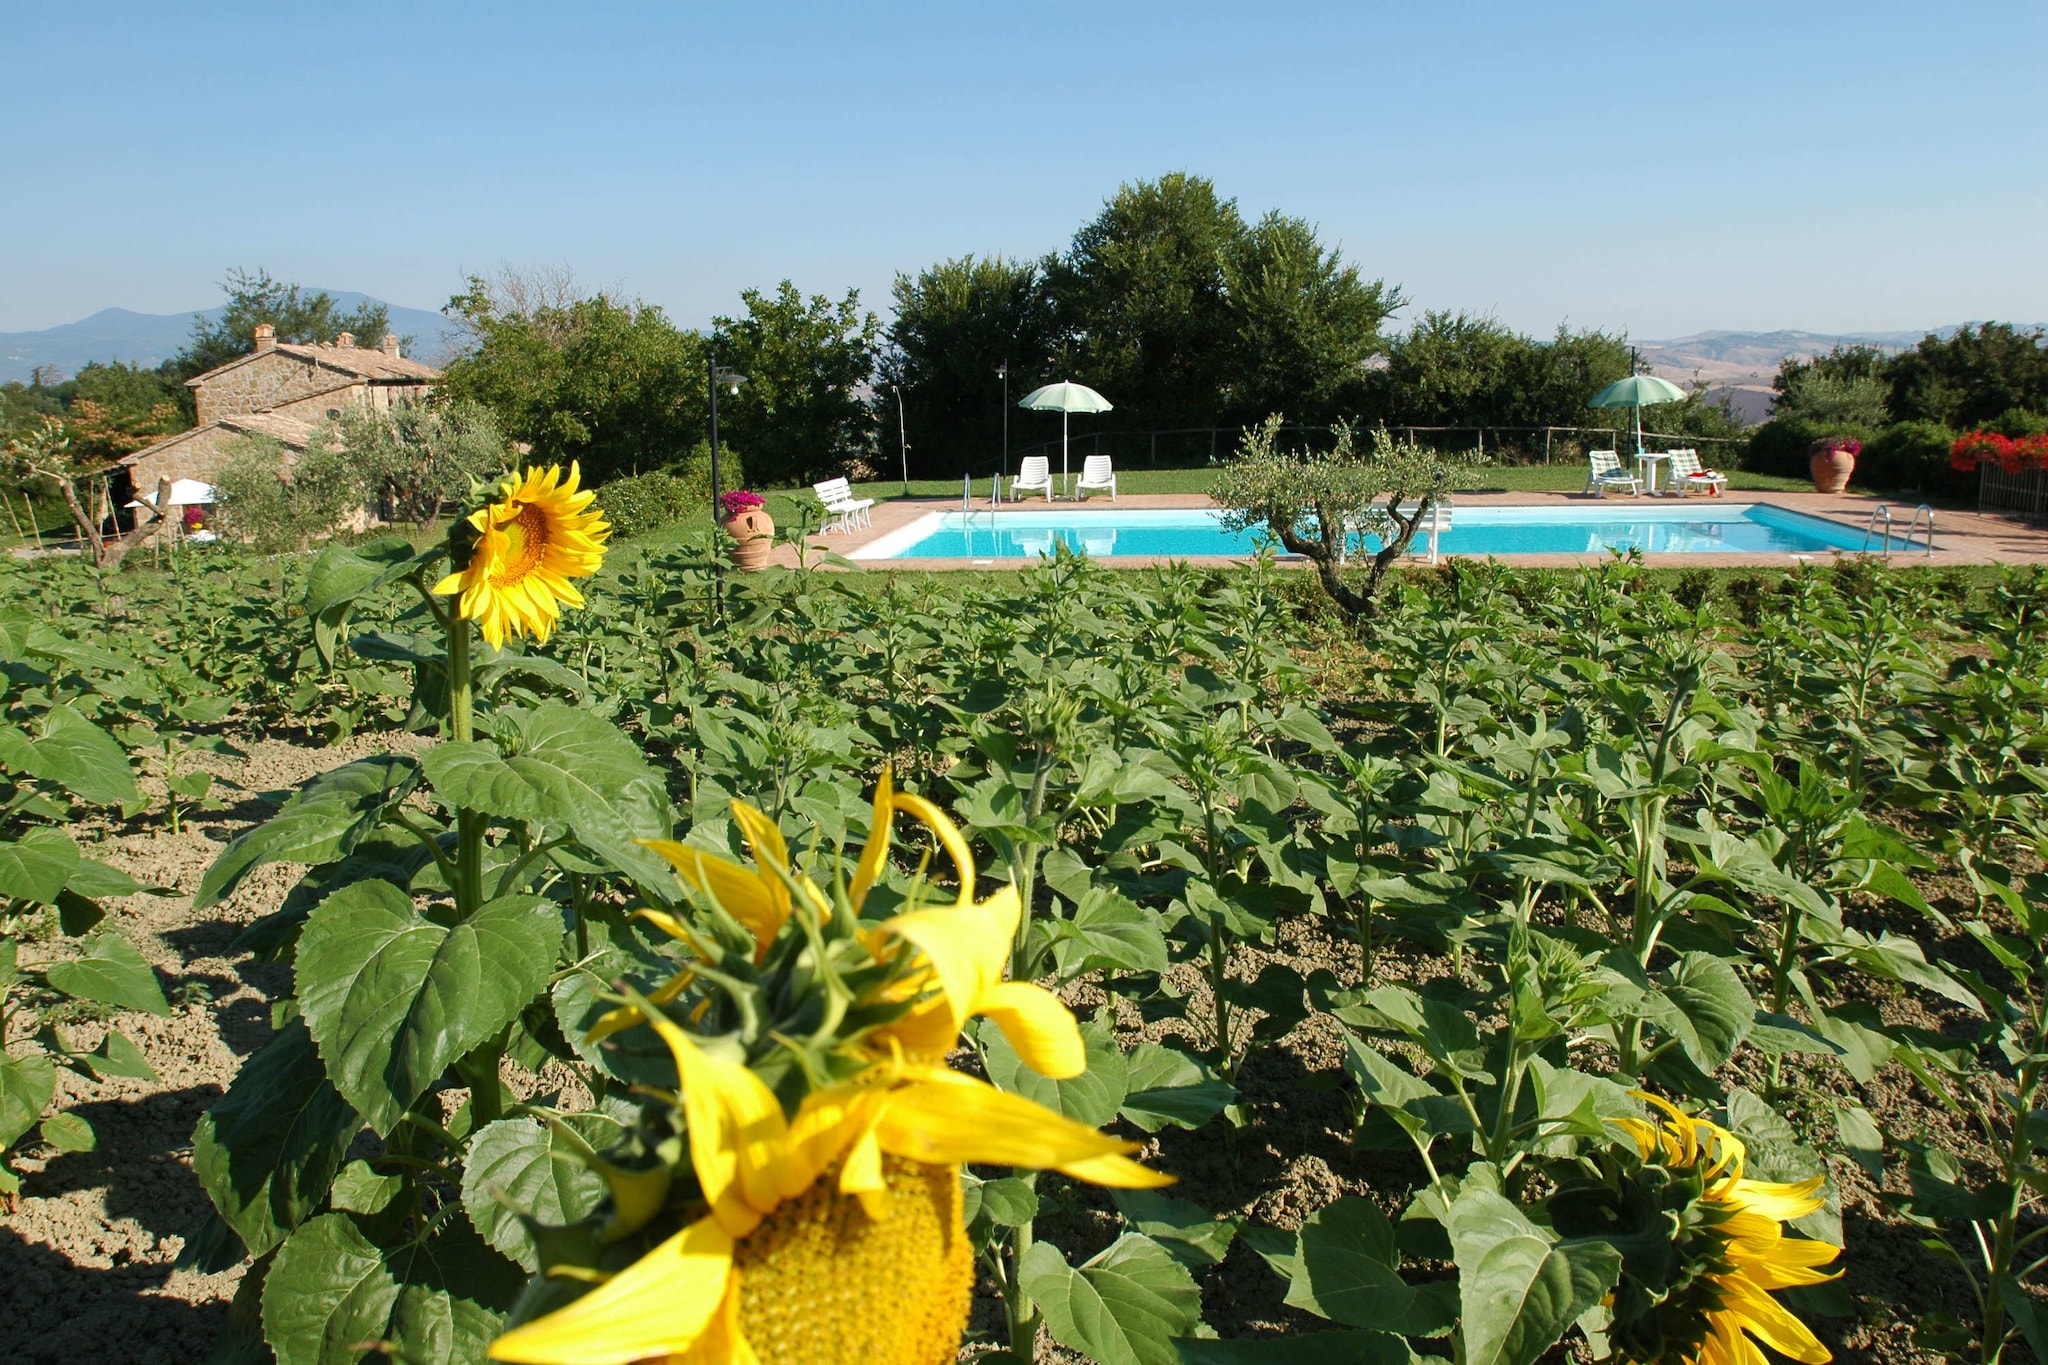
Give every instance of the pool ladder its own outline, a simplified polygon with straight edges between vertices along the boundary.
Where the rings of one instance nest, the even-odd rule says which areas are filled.
[[[963,473],[963,492],[962,503],[963,525],[968,522],[974,509],[972,505],[972,478],[970,474]],[[991,477],[991,502],[988,511],[991,526],[994,525],[996,510],[1001,502],[1000,473]]]
[[[1934,535],[1934,508],[1924,502],[1916,506],[1901,537],[1903,547],[1911,549],[1913,532],[1925,521],[1925,554],[1930,559],[1935,552]],[[1870,540],[1881,523],[1884,529],[1882,553],[1888,557],[1892,553],[1893,519],[1889,504],[1879,504],[1873,511],[1867,524],[1865,537],[1859,553],[1868,551]]]

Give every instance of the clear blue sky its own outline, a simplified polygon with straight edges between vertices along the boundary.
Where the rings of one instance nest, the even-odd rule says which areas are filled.
[[[214,303],[226,268],[262,265],[281,277],[438,308],[469,273],[512,264],[567,264],[585,285],[623,288],[693,325],[734,307],[738,290],[790,277],[808,293],[858,289],[881,312],[894,274],[966,252],[1033,256],[1060,248],[1121,182],[1181,168],[1209,176],[1250,215],[1275,207],[1310,219],[1368,273],[1398,283],[1418,305],[1492,311],[1516,327],[1545,333],[1563,319],[1654,338],[1711,328],[1898,329],[1984,317],[2048,320],[2048,4],[1789,0],[1737,5],[1542,3],[776,4],[100,4],[2,1],[0,107],[8,170],[0,183],[0,330],[39,329],[112,305],[163,313]]]

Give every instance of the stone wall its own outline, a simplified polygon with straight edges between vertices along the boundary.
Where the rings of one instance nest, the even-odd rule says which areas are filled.
[[[241,434],[218,426],[209,426],[195,431],[183,439],[164,444],[137,457],[130,466],[136,494],[155,493],[160,479],[193,479],[210,484],[226,459],[232,444]]]
[[[202,427],[222,417],[274,410],[285,403],[320,393],[347,379],[331,370],[280,351],[259,353],[247,361],[208,378],[196,388],[196,423]]]
[[[313,394],[281,403],[269,410],[275,414],[317,426],[335,412],[346,407],[366,402],[365,393],[372,386],[360,381],[350,384],[344,384],[326,392]]]

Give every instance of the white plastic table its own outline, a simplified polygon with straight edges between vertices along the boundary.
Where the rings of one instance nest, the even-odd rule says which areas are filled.
[[[1635,454],[1635,463],[1638,476],[1644,483],[1645,491],[1651,496],[1663,496],[1665,492],[1660,478],[1661,466],[1670,459],[1667,453],[1639,451]]]

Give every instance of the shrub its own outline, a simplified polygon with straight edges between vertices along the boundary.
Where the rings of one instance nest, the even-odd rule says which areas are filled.
[[[1917,420],[1894,423],[1865,443],[1856,480],[1866,486],[1960,496],[1975,492],[1978,476],[1957,471],[1950,466],[1950,452],[1957,433],[1936,421]]]
[[[653,473],[612,480],[599,490],[598,504],[611,524],[614,538],[630,539],[671,525],[703,509],[703,503],[692,497],[689,484],[677,476],[665,473]]]
[[[290,459],[281,444],[266,435],[238,436],[228,447],[225,461],[213,479],[217,500],[215,509],[220,530],[266,554],[296,551],[362,517],[371,490],[363,467],[342,450],[316,445]]]

